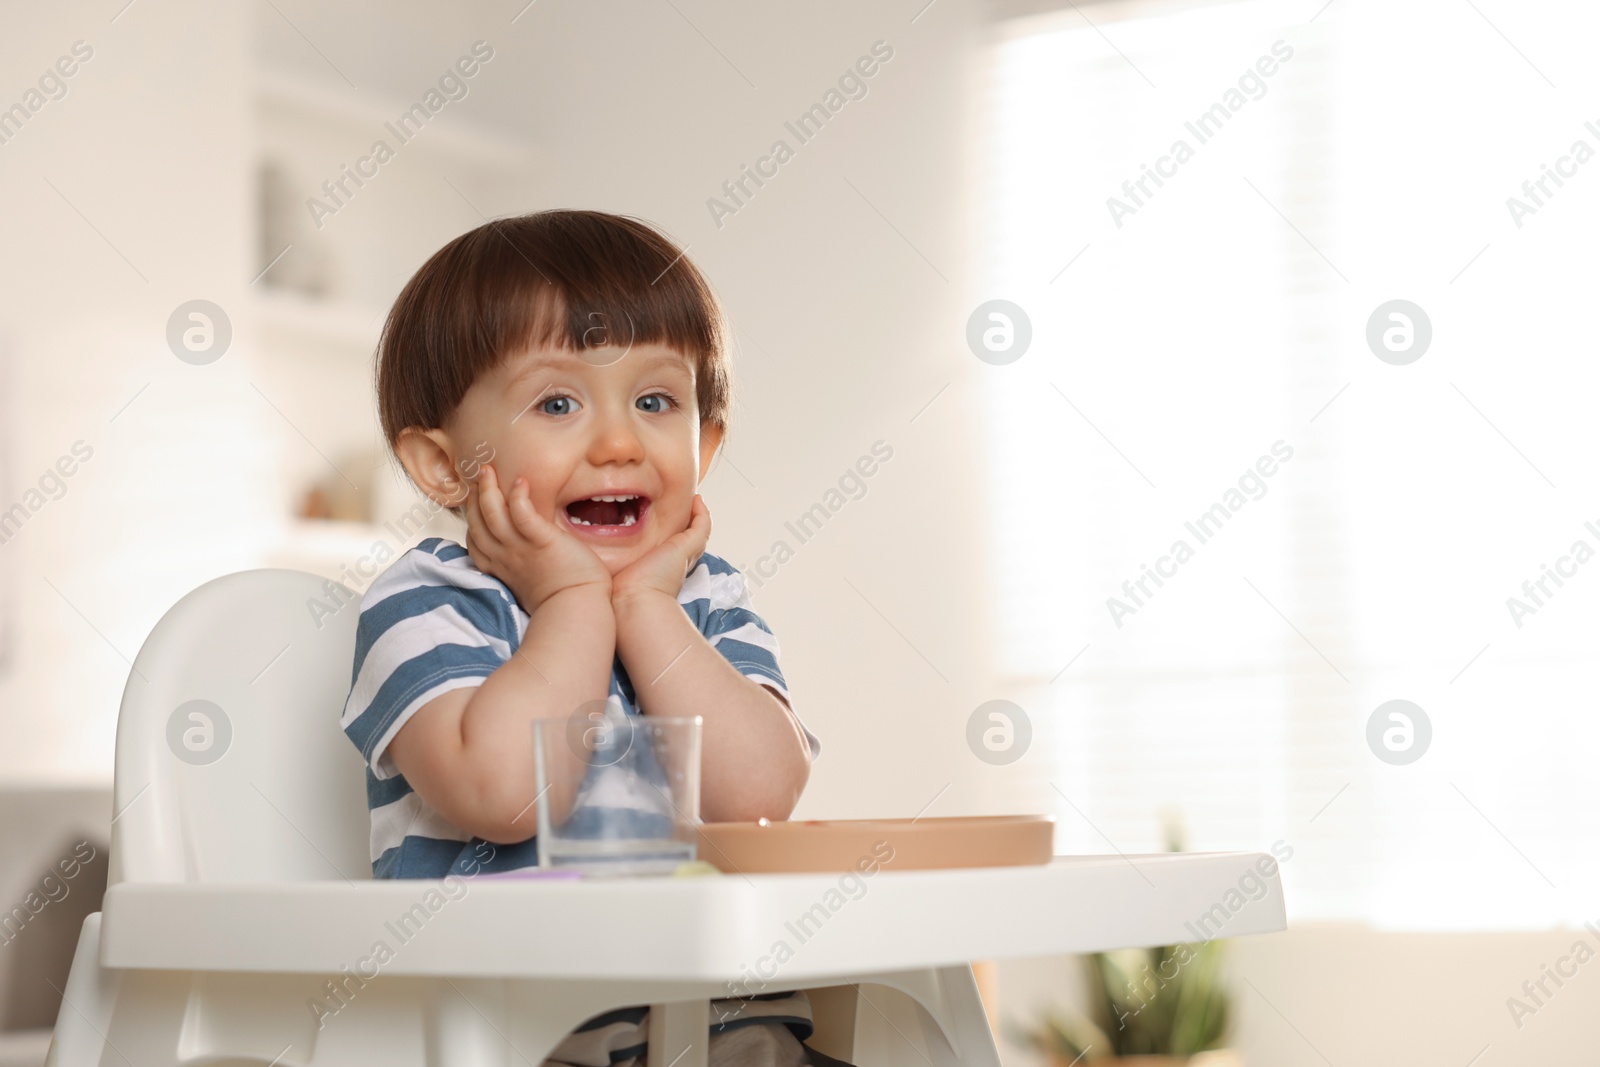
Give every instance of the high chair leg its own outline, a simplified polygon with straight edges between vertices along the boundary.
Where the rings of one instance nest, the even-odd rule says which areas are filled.
[[[647,1032],[649,1048],[646,1067],[707,1067],[710,1001],[702,999],[651,1005]]]
[[[970,965],[856,976],[852,981],[856,994],[853,1033],[848,1050],[838,1034],[830,1028],[826,1053],[853,1063],[932,1065],[936,1067],[1000,1067],[1000,1058]],[[882,986],[904,996],[883,996],[883,991]]]
[[[46,1067],[98,1067],[107,1050],[106,1035],[116,998],[119,972],[101,968],[98,961],[99,953],[101,913],[95,912],[85,918],[78,942],[46,1060]]]
[[[815,1050],[833,1058],[849,1062],[854,1062],[858,1010],[869,1010],[860,1005],[860,992],[854,984],[816,988],[808,988],[806,992],[812,1007],[813,1035],[806,1043]]]

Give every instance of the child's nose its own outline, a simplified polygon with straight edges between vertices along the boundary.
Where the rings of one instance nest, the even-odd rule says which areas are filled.
[[[643,445],[633,419],[626,410],[607,407],[594,422],[594,434],[590,448],[590,461],[595,464],[628,462],[642,460],[644,453]]]

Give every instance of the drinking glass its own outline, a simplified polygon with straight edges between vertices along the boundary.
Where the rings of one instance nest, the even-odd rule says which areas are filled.
[[[573,869],[596,875],[670,874],[676,867],[695,858],[699,815],[701,716],[663,717],[625,714],[615,696],[605,704],[605,711],[534,722],[539,867],[547,869]]]

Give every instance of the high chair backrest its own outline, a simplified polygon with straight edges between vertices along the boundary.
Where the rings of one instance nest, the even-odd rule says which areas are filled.
[[[345,586],[293,569],[261,569],[235,573],[207,582],[178,601],[159,621],[138,654],[122,699],[116,741],[110,882],[267,882],[370,878],[369,825],[362,758],[338,724],[350,685],[360,597]]]

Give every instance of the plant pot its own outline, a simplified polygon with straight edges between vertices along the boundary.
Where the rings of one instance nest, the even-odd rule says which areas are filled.
[[[1189,1058],[1158,1055],[1142,1055],[1123,1057],[1091,1058],[1080,1061],[1075,1067],[1242,1067],[1242,1060],[1233,1049],[1220,1049],[1197,1054]],[[1071,1061],[1062,1056],[1054,1056],[1052,1060],[1052,1067],[1072,1067]]]

